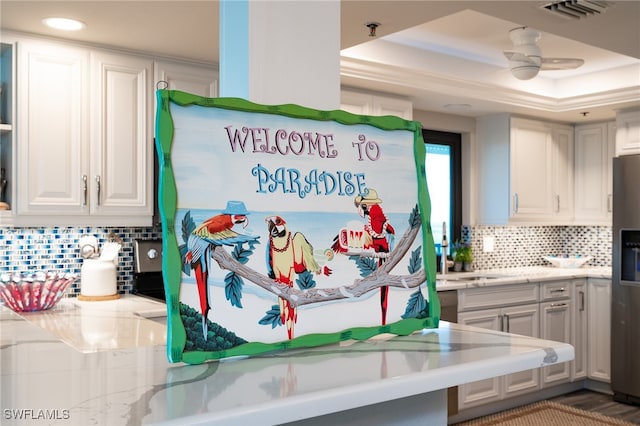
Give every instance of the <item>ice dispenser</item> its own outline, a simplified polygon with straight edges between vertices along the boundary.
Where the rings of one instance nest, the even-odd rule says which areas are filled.
[[[620,268],[620,277],[621,281],[625,281],[640,282],[640,230],[624,230],[621,231],[621,255],[620,259],[621,263]]]

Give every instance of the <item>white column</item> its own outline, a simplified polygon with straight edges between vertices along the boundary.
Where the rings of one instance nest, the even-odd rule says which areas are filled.
[[[240,97],[260,104],[277,105],[291,103],[322,110],[338,109],[340,104],[340,0],[263,1],[259,0],[220,0],[220,97]]]

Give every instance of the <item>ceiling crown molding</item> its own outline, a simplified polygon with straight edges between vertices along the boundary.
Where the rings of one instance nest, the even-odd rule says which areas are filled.
[[[456,97],[464,97],[482,100],[489,99],[494,102],[551,112],[558,112],[569,111],[585,107],[609,105],[632,102],[640,102],[640,86],[636,84],[628,87],[606,90],[596,93],[561,98],[557,97],[541,95],[507,87],[468,80],[421,70],[409,69],[382,63],[377,63],[342,56],[340,69],[341,77],[349,79],[349,85],[357,87],[357,81],[362,81],[364,89],[373,83],[383,86],[394,86],[401,95],[410,96],[412,92],[428,91]]]

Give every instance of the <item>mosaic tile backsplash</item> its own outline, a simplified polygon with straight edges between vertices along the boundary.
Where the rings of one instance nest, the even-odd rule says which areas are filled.
[[[483,269],[537,266],[543,266],[548,263],[541,257],[551,255],[589,255],[594,258],[586,265],[611,267],[612,234],[611,227],[596,226],[464,226],[462,232],[463,240],[471,242],[474,255],[473,269]],[[80,274],[82,259],[79,252],[78,241],[83,235],[96,235],[101,245],[108,240],[108,236],[112,232],[124,240],[124,245],[119,255],[117,271],[118,289],[119,293],[131,293],[134,274],[134,240],[139,239],[150,239],[161,238],[161,230],[153,228],[77,227],[23,228],[0,228],[0,272],[8,272],[46,270],[61,270]],[[490,253],[483,252],[483,241],[485,236],[494,237],[494,251]],[[69,291],[69,297],[80,294],[80,280]]]
[[[79,240],[82,236],[91,235],[96,236],[101,247],[107,240],[112,232],[123,240],[123,246],[119,254],[117,269],[117,280],[118,292],[122,294],[132,292],[134,273],[134,240],[139,239],[150,239],[161,238],[161,232],[152,228],[83,227],[17,228],[0,228],[0,272],[23,272],[43,270],[54,270],[80,274],[83,260],[80,255]],[[80,292],[81,279],[68,290],[68,296],[77,296]]]
[[[548,262],[544,260],[542,256],[593,256],[585,266],[598,267],[612,267],[612,232],[611,227],[605,226],[476,226],[474,227],[463,227],[463,240],[471,242],[474,255],[473,265],[475,269],[484,269],[535,266],[549,266]],[[494,237],[494,251],[488,253],[483,251],[484,237]]]

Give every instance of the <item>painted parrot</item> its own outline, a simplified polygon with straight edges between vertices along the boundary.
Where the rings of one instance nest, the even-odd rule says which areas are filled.
[[[355,197],[354,204],[360,216],[368,220],[363,229],[371,236],[371,247],[378,253],[389,253],[391,244],[395,234],[395,230],[387,218],[381,206],[382,201],[374,189],[368,188],[364,194]],[[380,286],[380,292],[381,318],[381,324],[386,326],[386,320],[388,305],[389,286]],[[378,267],[385,261],[381,256],[378,260]]]
[[[306,271],[327,275],[331,275],[331,269],[319,265],[313,255],[313,247],[302,233],[298,232],[294,234],[287,229],[285,220],[279,216],[271,216],[264,218],[268,228],[269,238],[266,251],[267,271],[269,277],[292,288],[296,274],[300,274]],[[288,339],[293,339],[294,325],[297,320],[297,308],[293,307],[287,300],[279,297],[279,302],[281,323],[287,326]]]
[[[187,271],[193,270],[195,276],[200,303],[202,318],[202,328],[205,341],[208,333],[207,318],[211,308],[209,302],[208,288],[209,260],[215,247],[225,245],[232,246],[238,243],[248,242],[257,240],[257,236],[248,235],[240,233],[248,225],[249,221],[247,216],[249,213],[242,202],[235,202],[231,201],[227,203],[227,208],[220,214],[207,219],[192,231],[188,238],[187,245],[187,251],[184,260]]]

